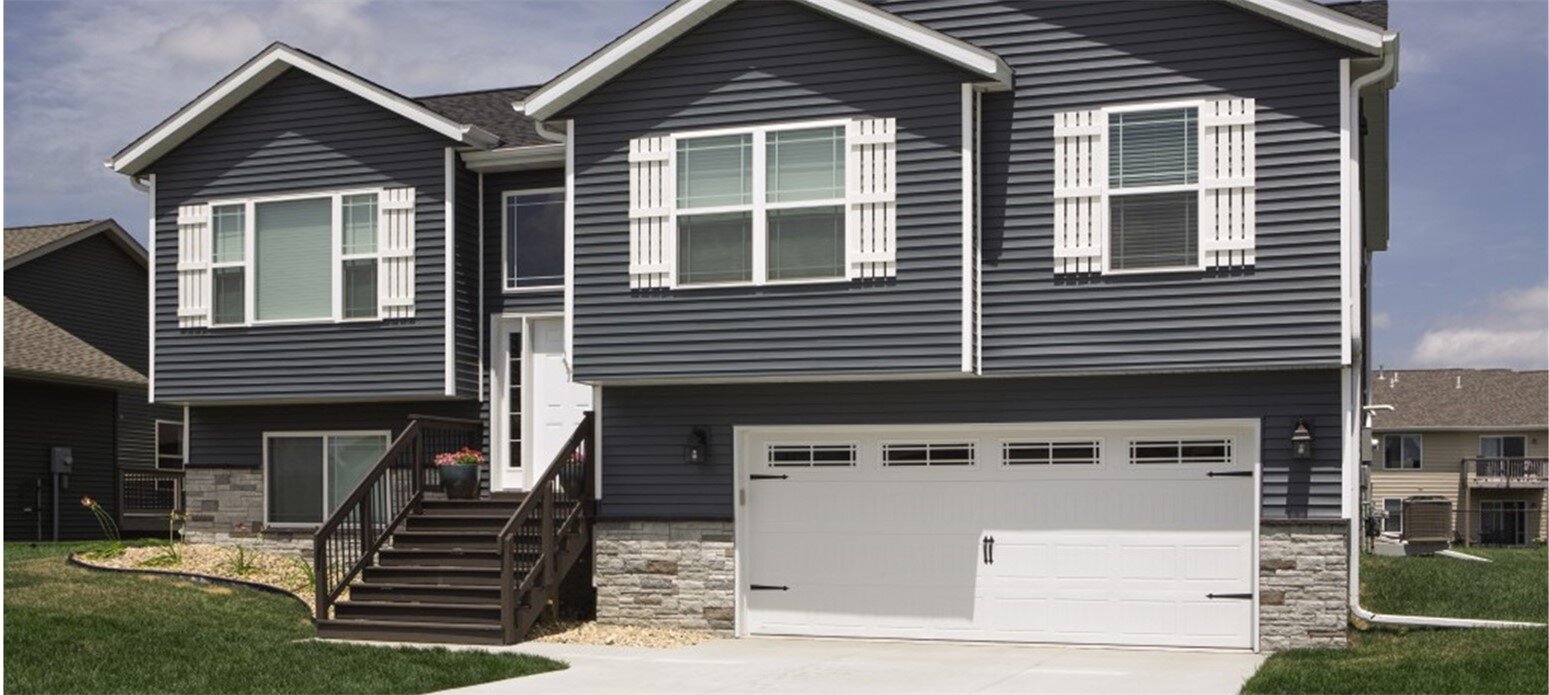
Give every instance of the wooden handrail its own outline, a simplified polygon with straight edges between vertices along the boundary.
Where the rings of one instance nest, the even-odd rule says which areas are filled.
[[[427,468],[425,441],[430,429],[445,430],[461,435],[466,443],[479,433],[480,421],[432,416],[413,416],[410,422],[349,494],[322,523],[314,535],[314,566],[317,619],[328,618],[331,605],[354,578],[368,566],[379,549],[423,499]],[[401,475],[390,475],[397,468]]]
[[[533,485],[528,495],[512,514],[497,536],[496,545],[501,558],[501,616],[504,642],[514,643],[526,626],[519,625],[519,602],[538,586],[551,590],[558,581],[558,556],[561,542],[568,534],[578,532],[588,506],[593,500],[594,481],[592,472],[595,447],[594,412],[588,411],[542,475]],[[531,568],[518,580],[515,565],[515,538],[519,529],[535,513],[541,513],[540,548]],[[555,481],[569,466],[580,465],[580,485],[562,523],[555,525]],[[537,609],[528,605],[529,612]]]

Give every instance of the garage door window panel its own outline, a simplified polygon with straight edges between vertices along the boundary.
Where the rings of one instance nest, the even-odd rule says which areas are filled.
[[[1009,466],[1032,465],[1098,465],[1101,460],[1101,443],[1094,441],[1085,442],[1005,442],[1002,448],[1002,464]]]
[[[882,448],[882,458],[884,466],[895,467],[967,466],[974,465],[975,445],[969,441],[958,443],[898,443],[884,444]]]
[[[767,464],[771,467],[854,467],[858,460],[858,446],[854,444],[772,444],[767,447]]]
[[[1130,440],[1130,463],[1135,464],[1228,464],[1233,462],[1233,448],[1231,439],[1182,439],[1174,440],[1149,439],[1145,440]]]

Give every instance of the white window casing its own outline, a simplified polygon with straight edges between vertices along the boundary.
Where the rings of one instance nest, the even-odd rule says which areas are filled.
[[[411,187],[386,189],[381,192],[378,205],[378,239],[379,267],[378,288],[379,315],[381,319],[405,319],[414,317],[415,305],[415,218],[416,210],[415,189]]]
[[[178,322],[180,328],[196,328],[209,326],[211,306],[210,298],[211,228],[211,206],[207,204],[192,204],[179,206],[177,219],[178,239],[177,289],[178,297]]]
[[[1202,133],[1199,162],[1199,179],[1202,191],[1199,212],[1201,231],[1199,247],[1206,267],[1220,268],[1253,266],[1255,259],[1255,101],[1250,99],[1206,101],[1200,108],[1199,117]]]
[[[847,216],[846,223],[846,251],[849,278],[892,277],[896,275],[896,121],[893,117],[851,120],[846,127],[847,152],[846,183]]]
[[[630,285],[632,289],[657,289],[671,287],[675,273],[676,241],[674,207],[676,196],[676,146],[674,137],[668,135],[636,138],[631,141],[629,157],[630,185],[629,227],[630,231]]]
[[[1054,114],[1054,273],[1059,274],[1084,274],[1101,272],[1103,268],[1104,246],[1107,235],[1106,208],[1103,192],[1107,176],[1107,153],[1104,144],[1107,114],[1100,110],[1086,110]]]
[[[1251,99],[1226,99],[1134,105],[1055,113],[1053,126],[1054,274],[1059,275],[1246,267],[1256,263],[1255,244],[1255,101]],[[1180,107],[1197,108],[1199,133],[1197,185],[1155,187],[1159,191],[1198,190],[1198,265],[1119,272],[1110,267],[1107,245],[1113,231],[1109,211],[1111,184],[1109,179],[1110,113]]]

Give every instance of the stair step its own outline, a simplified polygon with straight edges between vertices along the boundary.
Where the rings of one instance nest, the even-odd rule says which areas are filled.
[[[468,644],[502,644],[504,640],[501,625],[484,625],[434,622],[338,619],[317,620],[317,632],[319,638],[408,642],[446,642]]]
[[[404,566],[490,567],[499,568],[501,563],[501,554],[491,546],[485,549],[462,548],[444,549],[400,548],[391,548],[380,551],[378,558],[378,564],[385,567]],[[518,562],[522,560],[519,553]]]
[[[501,516],[491,515],[439,513],[410,515],[405,522],[404,529],[408,531],[440,531],[499,532],[509,520],[509,514]]]
[[[511,499],[448,500],[423,500],[421,506],[422,511],[429,513],[438,513],[442,512],[457,513],[491,514],[498,513],[507,517],[519,507],[524,498]]]
[[[500,600],[500,590],[498,585],[484,586],[470,585],[442,586],[423,584],[379,581],[354,583],[350,588],[350,601],[457,604],[492,605],[498,608]]]
[[[501,612],[499,604],[486,604],[384,601],[361,601],[352,599],[334,604],[335,619],[346,620],[399,621],[413,622],[500,625]]]
[[[464,586],[498,586],[501,574],[499,568],[432,566],[396,566],[392,567],[376,565],[366,567],[362,572],[362,579],[366,582],[383,582],[413,584]]]
[[[451,549],[492,550],[496,548],[499,529],[484,531],[396,531],[392,537],[392,547],[396,549]]]

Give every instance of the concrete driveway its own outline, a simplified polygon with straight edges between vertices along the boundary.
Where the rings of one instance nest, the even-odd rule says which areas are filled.
[[[533,693],[571,694],[590,693],[883,693],[1237,693],[1245,680],[1253,674],[1265,657],[1247,653],[1078,648],[1043,646],[746,638],[714,641],[691,647],[660,649],[531,643],[503,649],[541,655],[570,663],[569,670],[445,691],[458,694]]]

